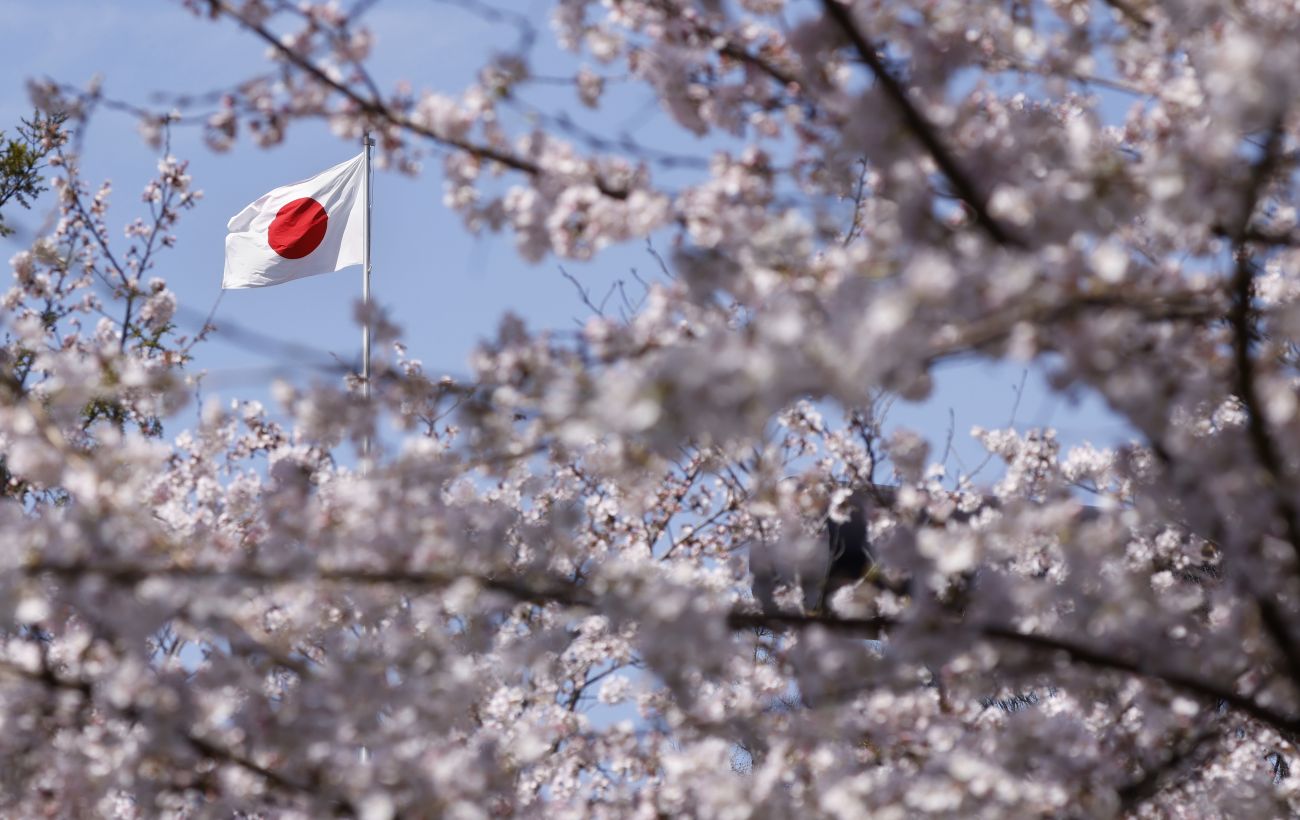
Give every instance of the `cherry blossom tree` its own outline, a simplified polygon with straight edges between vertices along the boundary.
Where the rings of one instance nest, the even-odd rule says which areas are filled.
[[[34,139],[52,167],[57,226],[16,258],[3,304],[0,699],[3,812],[23,816],[953,816],[1286,816],[1300,810],[1289,767],[1300,722],[1300,434],[1297,393],[1300,292],[1295,173],[1300,134],[1300,16],[1284,1],[555,0],[547,31],[503,6],[444,0],[520,33],[461,93],[380,85],[367,70],[369,3],[185,0],[196,25],[235,26],[268,46],[272,68],[227,91],[216,111],[134,109],[162,157],[121,240],[107,185],[95,188],[77,170],[82,127],[103,94],[35,83],[35,102],[57,116]],[[617,317],[597,308],[578,334],[534,329],[507,315],[460,381],[428,375],[382,316],[371,317],[385,343],[368,402],[355,375],[276,389],[277,412],[251,402],[204,405],[197,426],[176,415],[200,385],[187,363],[212,328],[184,336],[174,323],[175,297],[152,271],[199,192],[169,148],[169,130],[199,116],[213,150],[287,140],[298,121],[324,118],[344,141],[377,132],[384,164],[415,175],[436,155],[446,203],[471,231],[509,234],[524,258],[597,258],[605,247],[653,238],[663,273]],[[1132,430],[1127,446],[1062,448],[1051,429],[976,430],[1002,471],[991,485],[937,467],[922,434],[882,426],[891,396],[924,400],[941,363],[970,356],[1035,362],[1050,371],[1053,389],[1098,395]],[[665,119],[718,150],[674,153],[581,123],[633,91],[654,95]],[[572,111],[537,107],[532,45],[547,35],[571,52]],[[830,578],[825,527],[857,513],[870,537],[870,564],[862,579]],[[372,458],[357,466],[348,454],[373,435]]]

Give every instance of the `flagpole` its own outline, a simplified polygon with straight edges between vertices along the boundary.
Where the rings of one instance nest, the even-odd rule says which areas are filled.
[[[367,129],[363,135],[364,155],[364,192],[365,206],[363,260],[363,282],[362,292],[364,316],[362,342],[362,368],[363,398],[368,402],[371,395],[371,331],[370,308],[371,263],[370,256],[371,246],[372,162],[372,147],[374,143]],[[368,433],[363,440],[363,469],[367,469],[370,455],[370,438]]]

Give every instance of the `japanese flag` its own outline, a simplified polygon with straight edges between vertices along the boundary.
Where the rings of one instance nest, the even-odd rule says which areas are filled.
[[[229,221],[222,288],[227,289],[263,287],[309,276],[331,272],[363,262],[365,203],[364,186],[365,152],[355,158],[335,166],[309,179],[272,190],[242,210]]]

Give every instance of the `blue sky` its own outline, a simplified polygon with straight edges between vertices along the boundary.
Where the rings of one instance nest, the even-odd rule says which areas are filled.
[[[432,158],[418,179],[380,171],[376,173],[373,239],[374,295],[404,330],[404,341],[431,373],[465,374],[467,356],[478,341],[493,334],[503,312],[518,312],[534,327],[570,328],[588,313],[552,258],[532,266],[517,257],[508,236],[468,236],[456,215],[444,209],[438,159]],[[0,29],[10,34],[0,55],[0,129],[31,113],[24,82],[42,76],[79,85],[100,74],[106,96],[147,104],[154,92],[201,92],[226,86],[266,69],[265,47],[233,26],[196,19],[172,0],[0,0]],[[187,311],[205,315],[219,295],[226,221],[230,216],[271,188],[310,176],[360,151],[315,122],[293,125],[285,144],[266,151],[242,140],[225,155],[204,148],[198,128],[175,129],[172,153],[191,161],[190,172],[205,198],[178,226],[178,246],[161,258],[154,274],[165,277]],[[456,94],[470,81],[487,52],[514,42],[514,31],[487,23],[459,9],[425,0],[386,0],[366,17],[377,38],[372,67],[383,88],[403,78],[420,87]],[[228,292],[221,301],[216,324],[234,322],[281,340],[355,361],[359,353],[359,332],[351,320],[353,302],[360,296],[360,271],[356,268],[270,288]],[[1023,370],[1017,365],[966,364],[944,369],[933,397],[921,405],[898,403],[891,420],[922,431],[941,445],[953,410],[958,452],[972,466],[982,452],[966,435],[972,425],[1005,426]],[[111,225],[124,225],[140,212],[139,192],[153,171],[158,153],[143,142],[131,117],[105,109],[91,122],[83,168],[92,185],[107,177],[115,183]],[[209,393],[268,401],[268,384],[274,373],[295,379],[314,376],[278,350],[231,343],[220,334],[198,350],[196,366],[210,371]],[[1077,406],[1047,393],[1038,374],[1032,372],[1017,415],[1021,425],[1057,425],[1066,443],[1087,440],[1102,444],[1126,438],[1124,428],[1094,400]],[[681,153],[707,155],[708,145],[654,117],[647,122],[644,98],[624,100],[598,123],[616,131],[622,123],[656,146]],[[598,297],[633,267],[648,273],[654,265],[641,245],[613,249],[590,264],[564,263]],[[550,45],[545,0],[516,0],[500,4],[531,13],[541,35],[535,70],[570,64]],[[24,229],[28,242],[49,209],[45,199],[31,212],[13,211],[6,219]],[[544,90],[532,100],[545,107],[565,98],[561,90]],[[6,260],[21,244],[0,239],[0,252]]]

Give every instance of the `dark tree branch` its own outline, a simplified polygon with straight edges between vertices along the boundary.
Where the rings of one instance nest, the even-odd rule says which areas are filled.
[[[909,131],[918,139],[957,193],[972,211],[977,222],[994,241],[1004,246],[1023,247],[1025,243],[1023,239],[1015,235],[990,213],[987,198],[940,137],[938,130],[912,101],[903,85],[891,74],[865,36],[853,20],[849,8],[840,0],[821,0],[828,16],[838,25],[870,70],[879,86],[896,108]]]
[[[698,15],[684,15],[682,9],[669,2],[660,2],[659,6],[665,13],[689,23],[700,36],[716,44],[716,50],[721,54],[735,61],[751,66],[786,88],[801,86],[798,77],[773,63],[737,45],[726,33],[712,29],[699,19]]]
[[[1025,633],[1010,627],[986,625],[979,629],[985,637],[1045,651],[1064,655],[1073,661],[1097,668],[1129,673],[1135,676],[1164,682],[1172,686],[1213,701],[1222,701],[1244,713],[1287,733],[1293,733],[1300,729],[1300,717],[1289,715],[1276,711],[1234,691],[1222,688],[1193,674],[1171,669],[1158,669],[1145,663],[1126,659],[1068,639]]]
[[[1142,805],[1158,795],[1169,783],[1170,776],[1182,769],[1201,755],[1202,751],[1211,746],[1222,737],[1222,731],[1216,728],[1207,728],[1193,735],[1182,743],[1166,760],[1146,771],[1140,776],[1116,790],[1125,814],[1131,813]]]
[[[807,614],[774,612],[766,613],[737,612],[727,615],[728,626],[737,630],[760,628],[772,630],[789,629],[801,629],[817,627],[833,632],[872,639],[879,639],[886,628],[899,625],[896,620],[888,618],[842,618],[821,614]]]
[[[1138,677],[1158,681],[1215,702],[1221,701],[1285,733],[1300,732],[1300,717],[1282,713],[1229,689],[1221,687],[1196,675],[1179,670],[1159,668],[1144,662],[1132,660],[1068,639],[1023,632],[1013,627],[991,624],[973,626],[973,633],[986,639],[1014,644],[1026,648],[1067,657],[1070,661],[1095,668],[1125,673]],[[883,629],[901,625],[889,618],[843,619],[823,615],[734,613],[727,620],[733,628],[803,629],[818,627],[839,633],[873,639],[880,638]]]
[[[1148,20],[1126,0],[1103,0],[1104,3],[1112,8],[1131,23],[1144,34],[1149,32],[1152,27],[1152,23]]]
[[[513,577],[449,572],[425,572],[406,570],[319,570],[315,572],[287,573],[248,567],[231,569],[166,566],[152,568],[121,565],[37,564],[25,568],[32,575],[47,574],[66,579],[94,576],[131,587],[151,578],[163,577],[214,580],[227,579],[265,583],[331,582],[422,588],[442,588],[464,578],[523,602],[544,605],[550,603],[585,609],[598,607],[598,600],[587,588],[564,579],[520,576]],[[1066,657],[1073,662],[1099,669],[1121,672],[1160,682],[1213,701],[1221,701],[1289,735],[1300,733],[1300,717],[1276,710],[1194,674],[1175,669],[1159,668],[1143,660],[1134,660],[1068,639],[1029,633],[1005,625],[953,623],[951,629],[967,629],[974,636]],[[777,630],[821,628],[844,635],[878,639],[885,630],[903,625],[891,618],[841,618],[821,614],[734,612],[726,614],[727,624],[734,630],[761,628]]]
[[[320,784],[301,783],[281,773],[260,764],[233,750],[184,730],[178,730],[180,739],[198,753],[218,763],[235,766],[256,775],[281,791],[308,797],[321,797]],[[48,690],[77,693],[88,704],[94,703],[105,709],[108,705],[97,702],[94,686],[88,681],[61,675],[45,663],[39,671],[32,671],[8,661],[0,661],[0,671],[41,684]],[[334,797],[329,799],[344,816],[357,816],[357,810],[343,797]],[[123,709],[113,709],[135,720],[142,707],[128,703]]]
[[[494,162],[530,176],[539,177],[546,173],[542,167],[531,161],[497,149],[440,133],[421,125],[394,111],[377,99],[364,97],[342,82],[332,78],[312,62],[284,45],[278,37],[263,25],[248,20],[224,0],[209,0],[214,13],[224,13],[274,48],[281,56],[319,83],[339,93],[366,114],[427,138],[444,146],[468,153],[483,160]],[[601,193],[612,198],[622,200],[628,198],[628,191],[608,185],[604,180],[597,178],[594,183]]]
[[[461,580],[470,580],[488,590],[505,594],[522,602],[542,604],[555,603],[577,607],[591,607],[595,602],[587,591],[563,579],[535,576],[491,576],[469,572],[447,572],[395,569],[340,569],[318,568],[300,571],[277,571],[253,566],[215,567],[167,565],[155,566],[120,564],[38,563],[24,567],[28,575],[48,575],[66,580],[95,577],[125,586],[135,586],[153,578],[205,581],[233,580],[248,583],[272,584],[327,583],[401,587],[416,589],[435,589],[447,587]]]
[[[1290,480],[1262,411],[1263,401],[1259,394],[1254,360],[1251,354],[1253,315],[1254,268],[1249,251],[1245,247],[1249,234],[1249,226],[1259,199],[1280,159],[1284,133],[1285,114],[1279,114],[1264,146],[1260,159],[1253,167],[1237,223],[1232,230],[1235,246],[1235,269],[1231,284],[1233,300],[1228,315],[1232,331],[1234,366],[1234,392],[1243,406],[1247,421],[1247,434],[1255,457],[1264,471],[1276,514],[1283,524],[1288,539],[1300,567],[1300,518],[1290,496]],[[1287,619],[1269,593],[1265,592],[1257,597],[1264,626],[1283,654],[1293,684],[1300,686],[1300,655]]]
[[[1286,535],[1300,565],[1300,519],[1287,491],[1290,481],[1262,412],[1262,398],[1259,394],[1253,360],[1250,352],[1253,281],[1253,269],[1248,252],[1238,248],[1236,268],[1232,283],[1233,301],[1228,317],[1233,330],[1233,347],[1235,366],[1235,382],[1234,391],[1245,409],[1247,418],[1247,432],[1253,452],[1267,475],[1276,512],[1286,528]]]

